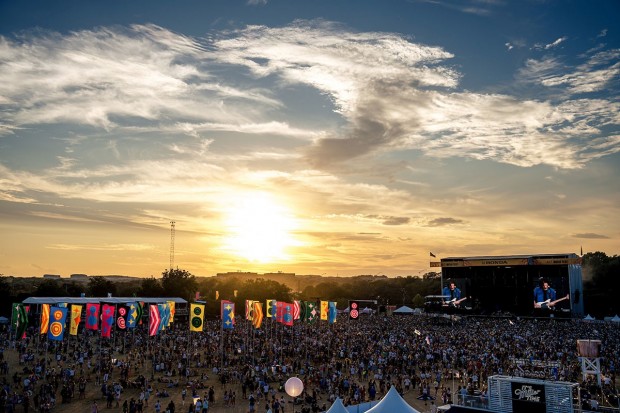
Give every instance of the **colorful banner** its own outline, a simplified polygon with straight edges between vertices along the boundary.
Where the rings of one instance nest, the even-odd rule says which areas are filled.
[[[14,308],[15,314],[15,319],[16,339],[24,339],[26,336],[26,332],[28,325],[28,315],[29,307],[19,303],[18,302]]]
[[[316,302],[307,302],[309,301],[305,302],[305,321],[309,323],[313,323],[319,315],[316,309]]]
[[[276,322],[281,323],[283,323],[284,309],[284,302],[277,301],[276,304]]]
[[[337,303],[335,302],[331,302],[330,300],[329,305],[328,316],[328,320],[329,324],[332,324],[336,322],[337,316]]]
[[[263,318],[262,303],[258,301],[254,301],[253,304],[253,316],[252,323],[255,329],[256,328],[260,328],[262,323]]]
[[[67,314],[67,308],[61,307],[51,307],[50,312],[50,322],[48,330],[48,339],[51,340],[62,341],[64,336],[65,327]]]
[[[329,305],[328,301],[325,301],[321,300],[320,303],[320,320],[328,321],[328,306]]]
[[[114,315],[115,317],[115,309],[114,305],[103,304],[101,314],[101,336],[107,338],[111,337],[112,328],[115,322]]]
[[[193,302],[190,306],[190,331],[195,331],[199,332],[203,331],[204,307],[206,306],[202,304],[193,304]]]
[[[294,305],[291,303],[282,303],[283,305],[283,310],[282,323],[285,325],[289,326],[293,326],[294,320],[293,314],[294,310]]]
[[[265,315],[268,319],[269,318],[275,317],[276,313],[276,305],[277,301],[272,299],[267,299],[269,300],[266,300]]]
[[[299,320],[301,317],[301,308],[300,301],[296,300],[295,299],[293,303],[294,307],[293,312],[293,316],[294,320]]]
[[[41,309],[40,331],[40,334],[47,334],[49,326],[50,314],[50,304],[42,304]]]
[[[158,328],[157,332],[158,331],[159,332],[165,329],[169,316],[167,313],[167,304],[157,304],[160,317],[160,320]]]
[[[169,324],[174,322],[175,308],[175,302],[173,301],[167,301],[167,303],[169,307],[169,312],[170,314],[168,326],[169,326]]]
[[[81,321],[81,319],[82,305],[71,304],[71,308],[70,331],[70,335],[77,335],[78,333],[78,328]]]
[[[222,329],[234,329],[234,312],[235,304],[231,302],[226,300],[221,300],[221,309]]]
[[[155,336],[159,330],[159,326],[161,322],[161,318],[159,310],[158,305],[152,303],[149,307],[149,336]]]
[[[90,303],[86,305],[86,315],[85,328],[91,330],[98,331],[98,324],[100,308],[100,303]]]
[[[129,307],[126,305],[118,305],[116,323],[117,330],[126,331],[128,322],[129,311]]]
[[[245,316],[246,320],[250,320],[250,322],[253,318],[253,305],[254,301],[252,300],[245,300]]]
[[[126,323],[127,328],[135,328],[138,323],[138,310],[139,304],[135,302],[129,302],[131,303],[127,303],[128,312],[127,316]]]

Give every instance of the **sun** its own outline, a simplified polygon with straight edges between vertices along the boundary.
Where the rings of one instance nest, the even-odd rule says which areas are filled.
[[[237,256],[245,258],[250,261],[263,263],[288,260],[287,248],[296,244],[291,234],[295,226],[295,220],[290,211],[283,205],[276,202],[269,194],[261,192],[255,193],[246,193],[239,197],[229,206],[225,222],[226,229],[229,234],[225,242],[225,248]]]

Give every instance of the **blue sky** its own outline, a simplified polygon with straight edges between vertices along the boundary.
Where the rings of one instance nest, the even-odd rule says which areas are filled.
[[[620,159],[620,38],[616,27],[620,3],[613,1],[310,1],[254,1],[110,2],[0,2],[0,231],[1,274],[23,275],[87,273],[100,274],[157,275],[169,265],[170,220],[176,221],[175,265],[199,275],[238,270],[340,275],[371,274],[414,275],[427,271],[429,251],[441,256],[559,253],[600,250],[612,255],[619,251]]]

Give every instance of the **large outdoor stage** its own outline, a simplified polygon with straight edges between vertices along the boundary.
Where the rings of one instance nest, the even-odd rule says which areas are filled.
[[[584,312],[582,292],[582,281],[581,258],[575,254],[539,254],[533,255],[459,257],[442,258],[440,262],[431,262],[431,267],[441,267],[442,277],[442,289],[448,285],[450,281],[454,282],[464,300],[457,310],[466,311],[476,314],[490,314],[502,312],[525,316],[582,316]],[[541,282],[545,279],[560,300],[550,309],[534,309],[534,290]]]

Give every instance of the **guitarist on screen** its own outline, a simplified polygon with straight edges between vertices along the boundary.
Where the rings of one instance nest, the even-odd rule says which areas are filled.
[[[562,301],[568,299],[568,295],[565,297],[556,300],[556,291],[549,284],[547,280],[540,278],[539,281],[539,285],[534,290],[534,308],[552,309],[557,303]]]
[[[442,291],[443,299],[443,306],[458,306],[462,301],[467,298],[461,298],[461,291],[456,285],[454,281],[450,280],[448,286],[444,287]]]

